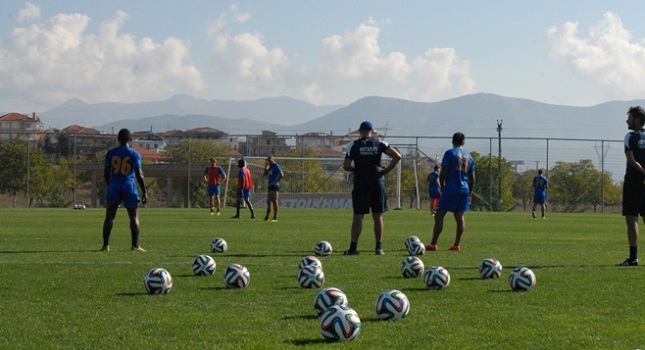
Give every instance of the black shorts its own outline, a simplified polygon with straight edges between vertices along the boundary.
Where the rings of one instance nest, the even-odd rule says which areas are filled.
[[[388,211],[387,196],[384,183],[380,182],[366,184],[365,182],[355,182],[352,192],[352,199],[353,211],[355,215],[361,215],[371,213],[382,213]]]
[[[636,216],[640,215],[645,217],[645,185],[642,178],[634,179],[629,179],[625,178],[623,186],[623,199],[622,216]]]

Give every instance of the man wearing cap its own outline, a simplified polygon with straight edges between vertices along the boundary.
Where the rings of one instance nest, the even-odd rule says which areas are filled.
[[[358,240],[361,234],[364,215],[371,212],[374,224],[374,235],[376,244],[375,255],[382,255],[383,223],[382,214],[388,210],[384,180],[384,176],[394,169],[401,159],[401,154],[387,143],[374,136],[375,131],[371,122],[363,121],[359,128],[360,138],[349,143],[343,165],[344,171],[354,172],[354,186],[352,191],[353,217],[351,229],[351,240],[349,249],[344,252],[345,255],[358,255]],[[392,159],[387,167],[381,167],[381,156],[384,153]]]

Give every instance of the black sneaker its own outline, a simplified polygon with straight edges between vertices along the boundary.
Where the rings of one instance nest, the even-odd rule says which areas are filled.
[[[621,263],[616,266],[638,266],[638,259],[633,260],[627,259],[626,259]]]
[[[348,250],[344,251],[343,255],[360,255],[360,252],[357,250],[352,251]]]
[[[239,215],[235,215],[235,216],[230,217],[233,219],[240,219],[240,216]]]
[[[384,251],[381,249],[375,249],[375,255],[384,255]]]

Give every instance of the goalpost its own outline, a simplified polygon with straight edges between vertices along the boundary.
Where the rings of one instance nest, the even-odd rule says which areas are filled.
[[[353,183],[350,174],[342,169],[344,158],[274,157],[284,173],[284,177],[280,182],[280,207],[285,208],[320,208],[351,209],[351,194]],[[267,183],[264,173],[266,157],[249,156],[244,157],[247,167],[251,172],[254,187],[253,188],[252,203],[254,207],[266,207]],[[401,162],[396,167],[395,177],[386,176],[385,181],[388,194],[389,207],[395,209],[401,209]],[[228,195],[234,195],[238,170],[236,158],[230,158],[227,171],[228,177],[223,195],[223,205],[226,206],[228,199]],[[384,156],[382,165],[386,166],[391,158]]]

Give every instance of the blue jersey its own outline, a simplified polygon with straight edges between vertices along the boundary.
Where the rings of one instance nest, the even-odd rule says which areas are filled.
[[[443,191],[445,195],[449,194],[462,193],[468,194],[470,191],[468,183],[469,175],[475,174],[475,166],[474,161],[471,155],[461,147],[456,147],[445,151],[442,161],[441,166],[446,172],[446,176]]]
[[[383,181],[383,170],[381,164],[381,155],[390,147],[388,143],[375,137],[364,137],[351,142],[347,145],[346,158],[352,159],[354,162],[354,182],[356,183],[366,181]]]
[[[533,178],[534,195],[535,194],[544,194],[548,185],[548,179],[542,175],[538,175]]]
[[[281,173],[281,168],[277,163],[273,163],[275,164],[269,166],[267,176],[268,184],[275,183],[275,185],[279,186],[279,184],[278,179]]]
[[[135,174],[134,169],[141,169],[141,156],[137,151],[127,146],[118,146],[106,152],[104,163],[105,167],[110,167],[110,182],[115,181],[125,181],[135,183]]]
[[[430,173],[427,178],[428,188],[428,192],[431,194],[439,194],[441,193],[441,189],[439,183],[439,174],[437,171],[433,171],[435,172]]]

